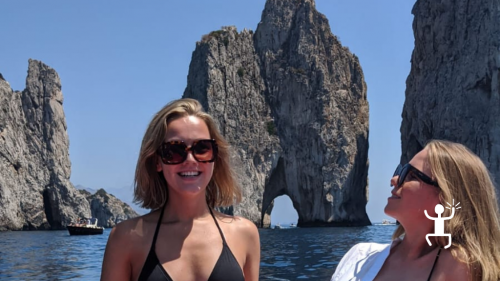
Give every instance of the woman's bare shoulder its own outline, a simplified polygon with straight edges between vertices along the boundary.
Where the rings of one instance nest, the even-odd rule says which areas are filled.
[[[152,236],[151,232],[155,230],[152,222],[155,216],[154,212],[149,214],[124,221],[117,224],[110,232],[104,256],[102,269],[101,280],[127,280],[133,272],[137,271],[137,264],[143,261],[147,254],[147,250],[150,242],[146,240]]]
[[[148,230],[151,225],[155,223],[155,219],[157,219],[158,215],[156,211],[137,217],[126,220],[119,223],[114,227],[110,234],[110,239],[120,240],[141,239]]]
[[[465,256],[459,253],[454,256],[451,251],[447,250],[442,250],[440,256],[438,263],[440,270],[440,274],[438,274],[444,278],[438,280],[442,280],[465,281],[471,280],[471,274],[469,265],[465,261]]]
[[[223,213],[218,212],[214,212],[219,221],[225,224],[232,231],[237,232],[240,234],[245,234],[250,236],[254,236],[257,235],[258,237],[258,230],[256,225],[251,221],[243,217],[237,216],[228,215]]]

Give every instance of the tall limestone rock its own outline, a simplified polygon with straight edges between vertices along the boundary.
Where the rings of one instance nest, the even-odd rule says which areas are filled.
[[[76,190],[70,182],[71,165],[69,157],[69,141],[64,113],[60,79],[56,71],[39,61],[29,60],[28,75],[26,81],[26,89],[21,92],[13,90],[0,73],[0,230],[21,230],[64,229],[66,225],[83,217],[88,218],[95,214],[101,214],[106,227],[112,227],[116,221],[138,216],[135,212],[131,212],[120,202],[113,200],[101,200],[104,191],[100,192],[100,197],[96,196],[87,201],[86,197]],[[92,213],[89,200],[92,204]],[[106,203],[98,205],[102,201]]]
[[[69,180],[71,170],[68,150],[69,144],[64,113],[62,105],[63,101],[59,76],[53,69],[38,61],[29,60],[29,67],[26,82],[26,89],[21,92],[12,90],[9,83],[0,79],[0,230],[41,229],[61,229],[66,225],[79,217],[90,217],[89,205],[85,198],[76,191]]]
[[[404,163],[410,160],[426,143],[430,139],[446,139],[464,144],[480,156],[490,170],[497,184],[500,184],[500,2],[496,0],[481,0],[472,2],[464,0],[451,1],[418,0],[412,10],[414,17],[413,27],[415,39],[415,48],[412,55],[411,71],[407,80],[406,98],[402,115],[403,119],[401,127],[402,153],[401,161]]]
[[[263,94],[264,88],[264,83],[260,73],[260,68],[253,44],[253,32],[245,30],[239,34],[234,27],[223,27],[222,30],[212,32],[202,38],[193,54],[188,77],[188,85],[183,96],[194,98],[200,101],[210,114],[218,121],[221,132],[235,149],[233,160],[238,169],[236,174],[242,186],[244,200],[237,208],[236,213],[258,223],[262,218],[261,210],[264,187],[269,180],[269,176],[278,164],[281,149],[270,107],[266,102]]]
[[[314,0],[287,1],[283,0],[268,0],[256,32],[245,30],[238,33],[234,27],[224,27],[205,36],[198,42],[192,57],[185,96],[200,100],[207,111],[218,120],[221,130],[235,150],[234,161],[244,193],[244,201],[234,208],[234,213],[249,218],[259,225],[268,226],[274,198],[285,194],[289,196],[299,216],[298,226],[341,225],[366,225],[370,223],[365,208],[367,202],[368,138],[368,103],[366,97],[366,86],[358,59],[345,48],[331,32],[326,18],[316,10]]]

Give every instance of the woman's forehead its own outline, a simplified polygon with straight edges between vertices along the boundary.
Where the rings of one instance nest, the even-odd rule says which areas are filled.
[[[422,150],[413,157],[409,163],[417,169],[421,171],[427,175],[431,175],[431,168],[428,159],[428,150],[429,149],[425,148]]]
[[[177,139],[186,141],[187,140],[206,139],[210,138],[210,133],[205,121],[198,117],[194,116],[186,116],[177,118],[169,122],[167,126],[167,132],[165,138],[167,140]]]

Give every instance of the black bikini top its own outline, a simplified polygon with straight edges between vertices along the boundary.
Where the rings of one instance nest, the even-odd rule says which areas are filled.
[[[440,252],[441,252],[441,248],[439,248],[439,249],[434,262],[432,268],[428,277],[427,281],[430,281],[431,279],[431,277],[436,265],[439,258]]]
[[[241,268],[226,242],[222,231],[211,209],[209,210],[219,231],[222,239],[223,248],[218,260],[215,265],[209,278],[208,281],[245,281],[244,276]],[[172,279],[163,267],[156,254],[155,250],[155,246],[164,211],[165,206],[163,206],[156,228],[151,248],[148,255],[139,277],[138,281],[174,281]]]

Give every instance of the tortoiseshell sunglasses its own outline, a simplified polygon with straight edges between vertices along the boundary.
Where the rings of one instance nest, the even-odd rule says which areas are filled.
[[[158,150],[158,154],[164,164],[169,165],[179,164],[184,162],[187,158],[189,150],[191,151],[193,156],[195,160],[199,162],[204,163],[214,162],[217,156],[218,148],[215,139],[202,139],[194,141],[189,148],[183,141],[171,141],[163,143],[161,147]]]

